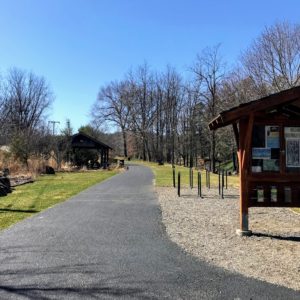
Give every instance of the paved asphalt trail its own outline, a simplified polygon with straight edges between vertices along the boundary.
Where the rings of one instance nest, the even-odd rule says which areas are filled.
[[[256,280],[243,277],[206,264],[182,252],[176,245],[169,241],[161,222],[161,214],[152,186],[153,175],[147,167],[131,166],[129,170],[104,182],[86,190],[69,200],[22,222],[0,233],[0,299],[273,299],[300,299],[300,293]]]

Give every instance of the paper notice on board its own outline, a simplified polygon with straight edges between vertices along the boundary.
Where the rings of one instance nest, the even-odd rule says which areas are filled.
[[[280,148],[279,130],[279,127],[277,126],[266,126],[266,147],[269,148]]]
[[[286,163],[287,167],[300,167],[300,140],[298,139],[287,139],[286,142]]]
[[[252,148],[252,159],[271,159],[271,149],[269,148]]]

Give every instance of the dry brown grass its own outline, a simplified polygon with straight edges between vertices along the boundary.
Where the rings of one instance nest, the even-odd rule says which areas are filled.
[[[18,160],[10,153],[5,151],[1,151],[0,149],[0,170],[7,168],[9,169],[11,174],[18,174],[23,172],[24,170],[24,168],[19,160]]]
[[[6,168],[8,168],[10,172],[10,175],[14,176],[17,175],[21,175],[35,177],[45,171],[46,164],[55,168],[57,167],[55,161],[52,159],[46,160],[41,157],[32,156],[27,162],[27,165],[23,163],[18,159],[11,153],[6,151],[0,150],[0,170],[2,170]]]

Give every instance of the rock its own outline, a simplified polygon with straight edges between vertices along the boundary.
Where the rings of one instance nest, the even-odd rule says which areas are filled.
[[[157,160],[159,166],[160,165],[164,165],[164,161],[162,159],[158,159],[160,160]]]
[[[9,193],[11,193],[12,192],[11,187],[10,179],[7,177],[0,177],[0,182],[2,186],[1,188],[5,190],[6,194]]]
[[[7,190],[6,186],[1,183],[0,184],[0,196],[7,196],[7,194],[6,190]]]
[[[48,174],[52,175],[56,173],[55,172],[54,168],[53,168],[50,166],[46,166],[46,168],[45,173]]]
[[[10,173],[9,169],[8,168],[4,168],[2,172],[3,172],[3,176],[7,177]]]

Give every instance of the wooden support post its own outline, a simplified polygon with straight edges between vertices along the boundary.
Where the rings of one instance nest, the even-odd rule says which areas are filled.
[[[251,148],[252,138],[253,125],[254,117],[251,113],[248,120],[240,120],[239,125],[239,149],[238,153],[239,163],[240,173],[239,171],[240,177],[240,229],[237,230],[237,234],[243,236],[248,236],[253,233],[249,230],[248,211],[248,191],[247,178],[249,166],[249,161]]]
[[[224,199],[224,170],[222,170],[222,180],[221,184],[222,188],[221,191],[221,198]]]
[[[210,189],[210,170],[208,170],[208,189]]]
[[[108,149],[104,149],[103,152],[103,165],[106,170],[108,163]]]
[[[201,172],[198,172],[198,195],[201,199],[202,198],[202,194],[201,181]]]
[[[101,148],[101,165],[103,168],[104,164],[104,157],[103,148]]]
[[[178,197],[180,197],[180,184],[181,186],[180,178],[181,180],[180,175],[180,170],[178,173],[178,184],[177,182],[178,190]]]
[[[218,173],[218,183],[219,197],[221,194],[221,171],[219,168]]]
[[[172,168],[173,180],[173,185],[174,189],[176,187],[176,183],[175,180],[176,182],[175,177],[175,167]]]

